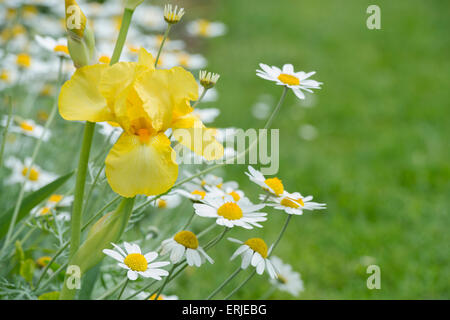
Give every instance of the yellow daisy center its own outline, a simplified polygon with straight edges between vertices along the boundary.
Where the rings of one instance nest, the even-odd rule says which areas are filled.
[[[42,208],[39,214],[42,216],[49,214],[50,210],[50,209],[49,207],[46,207]]]
[[[197,195],[201,196],[201,200],[202,198],[203,200],[206,195],[206,192],[201,190],[195,190],[191,192],[191,194],[196,195]]]
[[[0,79],[4,81],[8,81],[10,77],[8,72],[4,70],[0,73]]]
[[[180,54],[178,60],[179,60],[179,64],[184,67],[188,67],[189,66],[190,56],[187,54]]]
[[[253,251],[257,252],[264,258],[266,258],[268,254],[268,249],[266,243],[260,238],[251,238],[246,241],[243,243],[249,246]]]
[[[20,67],[24,67],[26,68],[30,67],[31,63],[31,58],[28,54],[24,53],[22,53],[17,55],[16,62]]]
[[[300,79],[292,75],[282,73],[278,76],[278,80],[279,80],[285,84],[288,85],[299,85],[300,83]]]
[[[124,264],[128,266],[131,270],[135,271],[142,272],[146,271],[148,267],[148,263],[144,256],[141,254],[137,253],[128,254],[124,261]]]
[[[281,205],[285,207],[294,208],[299,208],[300,206],[304,206],[302,199],[298,199],[298,200],[287,197],[284,197],[280,202]]]
[[[44,267],[49,263],[52,258],[48,256],[44,256],[39,258],[36,260],[37,265],[40,267]]]
[[[50,202],[56,203],[60,202],[63,198],[63,195],[56,194],[52,194],[49,199]]]
[[[277,196],[281,195],[284,191],[284,187],[281,180],[276,177],[272,178],[270,178],[265,180],[265,184],[270,187]]]
[[[205,36],[207,36],[209,34],[210,22],[206,20],[203,20],[199,21],[199,34]]]
[[[61,52],[67,54],[69,54],[68,47],[64,45],[56,45],[53,50],[56,52]]]
[[[157,203],[158,208],[166,208],[167,206],[167,201],[163,199],[159,199],[158,198]]]
[[[25,122],[21,122],[23,123],[20,123],[20,126],[23,130],[28,131],[33,131],[34,127],[30,124]]]
[[[39,172],[33,168],[31,168],[28,179],[32,181],[37,181],[39,178]],[[22,171],[22,175],[25,177],[27,176],[29,168],[28,167],[24,167]]]
[[[149,299],[150,300],[155,300],[156,296],[157,296],[157,294],[153,294]],[[162,296],[163,295],[159,295],[159,296],[156,300],[164,300]]]
[[[220,184],[216,185],[217,188],[221,189],[223,185],[221,182]]]
[[[185,230],[179,232],[174,236],[174,240],[178,243],[182,245],[187,248],[193,249],[197,249],[198,247],[198,240],[194,233],[193,233],[189,231]]]
[[[109,64],[110,62],[110,58],[108,56],[104,55],[103,55],[99,57],[99,61],[100,63]]]
[[[218,208],[217,214],[229,220],[238,220],[243,217],[243,213],[242,210],[236,203],[232,202],[227,202],[222,205],[222,206]]]
[[[233,191],[232,190],[229,194],[228,192],[228,195],[231,195],[235,201],[239,201],[240,200],[240,196],[237,192]]]
[[[287,283],[287,279],[281,275],[277,275],[277,279],[280,283],[285,284]]]

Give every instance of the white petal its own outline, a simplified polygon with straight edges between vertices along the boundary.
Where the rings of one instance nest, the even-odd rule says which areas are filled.
[[[265,263],[264,258],[263,261],[262,259],[256,267],[256,269],[257,273],[261,275],[264,271],[265,267]]]
[[[131,270],[130,269],[127,273],[128,278],[133,281],[137,279],[138,275],[137,272]]]
[[[113,250],[108,249],[104,249],[103,252],[104,253],[114,259],[122,263],[123,263],[124,259],[119,253]]]
[[[242,269],[246,269],[250,264],[252,257],[253,253],[252,250],[249,250],[245,252],[244,253],[242,256],[242,260],[241,267]]]
[[[144,256],[146,260],[148,263],[152,261],[158,257],[158,254],[155,252],[150,252],[144,255]]]
[[[298,98],[303,100],[304,98],[305,100],[305,96],[301,90],[297,88],[293,89],[292,89],[294,93]]]

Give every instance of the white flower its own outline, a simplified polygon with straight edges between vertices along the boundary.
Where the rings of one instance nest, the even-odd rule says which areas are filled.
[[[103,253],[111,257],[119,262],[119,266],[128,270],[127,275],[130,280],[136,280],[139,275],[146,278],[152,278],[156,280],[161,280],[161,277],[169,275],[168,271],[159,268],[170,264],[170,262],[164,261],[150,263],[158,257],[158,253],[154,252],[150,252],[144,255],[142,254],[139,246],[135,244],[131,244],[124,242],[126,253],[118,246],[112,243],[111,243],[116,250],[104,249]]]
[[[36,35],[35,38],[36,41],[39,45],[40,46],[48,51],[53,53],[61,57],[64,57],[69,58],[69,53],[67,45],[67,38],[61,38],[55,39],[51,37],[47,36],[43,37],[39,35]]]
[[[261,275],[266,269],[271,278],[276,278],[276,272],[271,262],[268,258],[268,254],[270,253],[270,249],[268,249],[266,243],[260,238],[251,238],[244,242],[233,238],[228,238],[228,240],[242,245],[235,251],[230,259],[230,261],[234,259],[240,255],[242,258],[241,268],[246,269],[250,264],[256,268],[256,272]]]
[[[154,31],[163,31],[166,27],[166,23],[164,17],[164,11],[161,7],[157,6],[146,5],[139,7],[139,10],[136,10],[133,17],[133,20],[142,27]]]
[[[177,263],[181,261],[185,257],[187,262],[190,267],[194,265],[198,267],[207,260],[212,264],[215,263],[199,245],[198,240],[195,234],[186,230],[184,230],[179,232],[172,238],[167,239],[162,242],[162,248],[161,255],[170,254],[170,259],[173,264]]]
[[[304,291],[303,280],[302,282],[301,275],[297,272],[293,271],[291,265],[283,263],[281,259],[273,255],[270,259],[276,271],[277,275],[276,279],[270,279],[270,281],[278,290],[285,291],[296,297],[298,296],[300,292]]]
[[[200,83],[205,89],[209,89],[215,86],[217,82],[220,77],[220,75],[215,73],[208,72],[205,70],[201,70],[199,73],[199,77]]]
[[[278,210],[282,210],[289,214],[298,215],[302,215],[304,210],[317,210],[326,209],[326,204],[320,203],[312,202],[313,196],[303,197],[299,192],[291,193],[285,192],[282,196],[278,197],[270,197],[269,199],[272,203],[266,204],[273,207]],[[260,199],[266,198],[264,195],[260,195]]]
[[[205,108],[199,109],[201,108],[196,108],[193,112],[193,114],[197,116],[203,123],[210,123],[214,121],[216,117],[220,114],[220,110],[216,108]]]
[[[150,296],[150,293],[146,292],[140,292],[140,293],[136,295],[136,299],[139,300],[143,300],[148,298],[148,300],[155,300],[157,293],[156,295],[156,293]],[[168,295],[160,294],[158,298],[156,300],[179,300],[179,297],[175,295]]]
[[[298,72],[294,72],[293,64],[285,64],[281,71],[278,67],[274,66],[271,67],[265,64],[260,63],[261,70],[256,71],[257,76],[267,80],[274,81],[278,85],[285,86],[293,90],[294,94],[300,99],[305,99],[305,96],[302,90],[307,91],[312,93],[313,91],[310,89],[320,89],[321,82],[319,82],[307,78],[315,74],[315,71],[307,73],[302,71]]]
[[[203,217],[216,218],[216,223],[219,225],[225,226],[229,228],[236,226],[242,227],[246,229],[251,229],[254,227],[263,227],[257,222],[262,222],[268,220],[264,217],[268,214],[261,212],[257,212],[264,207],[264,204],[253,205],[247,198],[243,198],[236,202],[233,197],[229,195],[222,197],[215,198],[205,197],[201,202],[203,203],[194,203],[195,214]]]
[[[226,25],[221,22],[213,22],[203,19],[198,19],[187,24],[187,32],[193,36],[210,37],[215,37],[220,36],[226,33],[227,29]]]
[[[66,207],[70,206],[73,202],[74,196],[65,196],[58,194],[52,194],[47,200],[43,206],[34,207],[30,214],[37,217],[49,215],[54,210],[59,208]],[[61,212],[56,216],[62,220],[70,220],[70,213],[68,218],[65,212]]]
[[[252,182],[253,182],[257,184],[267,191],[274,195],[279,196],[285,194],[284,187],[281,180],[277,177],[271,178],[266,179],[262,173],[251,166],[248,166],[248,171],[250,172],[246,172],[246,174]]]
[[[162,209],[171,209],[175,208],[181,203],[181,199],[180,195],[176,193],[172,193],[172,194],[165,195],[160,197],[153,202],[152,203],[153,206]],[[150,200],[153,197],[149,197]]]
[[[12,174],[6,179],[5,184],[9,185],[19,183],[25,183],[24,187],[25,191],[33,191],[38,189],[46,185],[52,181],[56,179],[56,175],[50,173],[43,170],[37,165],[33,165],[29,173],[28,173],[29,167],[31,163],[31,158],[26,158],[24,163],[20,160],[14,157],[10,157],[5,160],[5,166],[12,170]],[[26,178],[27,174],[28,176],[28,181]]]
[[[207,60],[203,55],[199,54],[190,54],[186,52],[182,52],[172,53],[169,52],[164,54],[161,58],[161,67],[169,69],[176,66],[181,66],[187,69],[194,70],[204,68],[207,64]]]
[[[164,8],[164,18],[167,23],[172,24],[178,23],[181,19],[185,13],[185,12],[184,8],[179,8],[178,10],[178,6],[173,7],[171,4],[166,4]]]
[[[18,133],[22,134],[38,139],[42,138],[43,141],[48,141],[51,135],[50,131],[45,129],[44,127],[40,125],[35,123],[35,121],[31,119],[21,120],[14,119],[15,121],[10,123],[9,132]],[[8,120],[6,116],[2,118],[1,124],[4,128],[6,125]]]

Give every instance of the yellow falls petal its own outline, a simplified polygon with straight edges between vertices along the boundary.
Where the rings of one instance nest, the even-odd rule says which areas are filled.
[[[115,144],[109,153],[105,161],[106,165],[106,176],[111,187],[118,194],[125,197],[132,197],[138,194],[144,194],[148,196],[161,194],[170,189],[174,184],[178,175],[178,166],[175,161],[175,152],[170,146],[170,140],[163,134],[159,134],[148,138],[148,141],[142,142],[140,136],[124,133]]]
[[[190,115],[186,116],[182,117],[173,122],[172,126],[173,130],[173,137],[182,144],[197,154],[203,156],[207,161],[221,159],[225,153],[223,147],[215,138],[216,131],[213,129],[206,128],[200,120],[196,116]]]
[[[58,102],[60,115],[66,120],[91,121],[91,122],[114,121],[114,117],[107,106],[107,101],[102,95],[98,88],[99,83],[103,73],[108,66],[101,64],[87,66],[77,69],[71,79],[65,82],[61,89]]]

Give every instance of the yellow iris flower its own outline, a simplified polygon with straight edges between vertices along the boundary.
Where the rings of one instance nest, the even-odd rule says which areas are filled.
[[[154,58],[144,49],[140,49],[138,62],[120,62],[110,66],[103,64],[92,65],[79,68],[72,77],[63,85],[59,98],[59,111],[62,117],[67,120],[98,122],[108,121],[121,127],[125,131],[112,148],[106,158],[106,176],[111,187],[115,192],[125,197],[132,197],[138,194],[155,195],[163,193],[172,187],[178,177],[178,166],[175,160],[176,156],[169,139],[165,134],[166,130],[172,129],[173,136],[180,143],[208,160],[220,159],[223,155],[223,146],[214,139],[214,131],[205,127],[197,117],[192,114],[193,109],[190,102],[198,99],[198,86],[192,74],[179,66],[168,70],[154,69]]]

